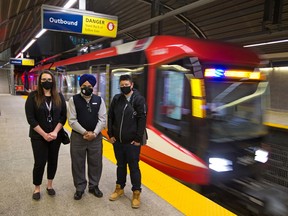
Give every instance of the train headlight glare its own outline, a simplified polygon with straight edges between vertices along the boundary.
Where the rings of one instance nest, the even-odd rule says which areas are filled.
[[[262,163],[266,163],[268,160],[268,152],[264,150],[260,149],[259,149],[255,151],[255,159],[254,157],[255,161],[257,161]]]
[[[233,169],[232,165],[233,165],[232,161],[222,158],[209,158],[209,168],[215,171],[220,172],[232,171]]]

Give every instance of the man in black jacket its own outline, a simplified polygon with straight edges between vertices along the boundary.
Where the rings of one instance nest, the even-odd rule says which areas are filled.
[[[133,89],[133,83],[130,75],[121,75],[119,81],[120,88],[122,93],[115,95],[111,103],[108,115],[108,133],[110,140],[113,144],[115,156],[117,163],[117,175],[116,188],[109,198],[109,200],[114,201],[124,194],[124,188],[126,184],[127,168],[127,163],[129,167],[133,194],[131,205],[134,208],[140,208],[141,178],[141,173],[139,167],[139,158],[142,141],[146,125],[146,103],[144,97],[140,95],[136,89]]]

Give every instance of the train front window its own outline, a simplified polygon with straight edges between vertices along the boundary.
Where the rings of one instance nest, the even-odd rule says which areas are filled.
[[[181,145],[186,147],[191,150],[191,132],[190,128],[191,108],[191,94],[189,81],[185,75],[191,71],[179,65],[174,65],[161,65],[157,70],[157,86],[155,98],[155,103],[154,124],[156,128],[162,132],[167,136],[173,140]]]
[[[265,129],[262,123],[263,112],[264,94],[268,84],[264,82],[245,82],[219,81],[207,80],[206,83],[207,117],[210,122],[210,140],[216,142],[223,142],[237,140],[242,140],[261,136],[265,133]]]

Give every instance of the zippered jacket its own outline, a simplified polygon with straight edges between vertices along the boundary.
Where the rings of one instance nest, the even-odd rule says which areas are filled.
[[[131,96],[130,101],[127,100],[124,94],[118,94],[114,96],[109,109],[108,116],[108,133],[109,137],[114,137],[122,143],[130,143],[133,141],[140,142],[141,144],[146,125],[146,105],[145,98],[135,89],[133,89],[133,93]]]

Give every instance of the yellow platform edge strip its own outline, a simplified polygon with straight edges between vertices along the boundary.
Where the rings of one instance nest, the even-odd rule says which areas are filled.
[[[142,175],[142,184],[144,185],[155,193],[160,197],[169,203],[185,215],[194,216],[234,216],[236,215],[217,204],[198,193],[161,172],[149,165],[141,161],[139,163]],[[103,156],[115,164],[116,162],[114,155],[113,148],[112,144],[105,140],[103,140]],[[265,121],[265,125],[278,128],[288,129],[288,126],[266,122]],[[71,127],[70,127],[67,122],[64,126],[68,131],[71,131]],[[26,100],[27,96],[21,96]],[[115,176],[116,174],[116,168],[115,170]]]
[[[268,126],[277,128],[288,129],[288,126],[286,125],[279,124],[267,122],[264,122],[265,125]]]
[[[182,184],[170,177],[161,172],[149,165],[141,161],[139,163],[142,176],[142,184],[144,185],[155,193],[160,197],[169,203],[185,215],[198,216],[226,216],[235,215],[217,204],[197,193],[191,189]],[[103,141],[103,153],[105,157],[114,163],[116,163],[114,155],[113,148],[112,144],[104,140]]]
[[[185,215],[190,216],[234,216],[236,215],[229,211],[186,186],[180,183],[172,178],[161,172],[149,165],[141,161],[139,163],[142,176],[142,184],[144,185],[160,197],[166,201],[178,210]],[[105,140],[103,140],[103,156],[109,160],[116,165],[116,160],[115,158],[112,144]],[[66,130],[71,132],[71,128],[66,121],[64,127]],[[116,166],[115,168],[115,179],[116,177]],[[28,97],[23,96],[24,100]],[[111,189],[115,186],[111,185]]]
[[[141,161],[139,164],[142,176],[142,184],[144,185],[160,197],[166,201],[185,215],[194,216],[234,216],[236,215],[217,204],[198,193],[189,188],[163,173],[159,171],[151,166]],[[103,156],[115,164],[116,164],[116,160],[114,154],[113,147],[111,143],[103,139]],[[64,126],[67,130],[71,131],[70,126],[66,123]],[[115,179],[116,177],[116,166],[115,168]],[[111,185],[111,189],[115,186]]]

